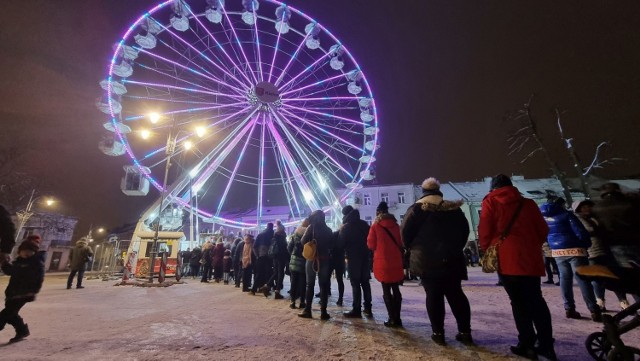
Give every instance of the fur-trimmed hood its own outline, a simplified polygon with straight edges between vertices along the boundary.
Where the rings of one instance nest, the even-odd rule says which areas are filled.
[[[421,209],[425,211],[449,211],[453,210],[458,209],[464,204],[464,200],[453,200],[455,201],[444,200],[442,196],[436,195],[428,195],[420,199],[415,203],[421,204]]]

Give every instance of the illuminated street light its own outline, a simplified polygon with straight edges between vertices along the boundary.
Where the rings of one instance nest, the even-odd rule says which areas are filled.
[[[20,222],[17,230],[15,239],[16,243],[12,252],[12,259],[17,255],[17,248],[21,242],[18,242],[21,232],[24,227],[33,214],[32,209],[34,205],[37,201],[44,196],[38,196],[34,198],[36,190],[33,189],[28,202],[24,210],[16,212]],[[49,206],[53,205],[56,201],[49,197],[45,202],[46,205]]]
[[[206,131],[207,130],[203,127],[201,126],[196,128],[196,135],[201,138],[205,135]]]
[[[193,147],[193,143],[192,142],[187,140],[187,141],[184,142],[183,145],[185,149],[185,150],[189,150]]]
[[[150,131],[146,129],[143,129],[139,131],[141,137],[146,140],[147,139],[150,137],[151,133]]]
[[[149,119],[152,124],[156,124],[160,119],[160,114],[156,112],[153,112],[149,114]]]

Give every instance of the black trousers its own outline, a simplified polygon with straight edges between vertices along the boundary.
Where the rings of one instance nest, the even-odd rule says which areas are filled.
[[[211,277],[212,270],[212,266],[209,264],[203,264],[202,272],[202,276],[201,281],[208,281]]]
[[[69,275],[67,283],[67,287],[71,287],[73,283],[74,278],[77,273],[77,281],[76,286],[81,288],[82,284],[83,278],[85,272],[84,268],[79,270],[72,270]]]
[[[369,281],[370,279],[370,267],[368,258],[364,258],[362,259],[349,259],[348,267],[350,278],[350,282],[352,287],[353,301],[352,306],[354,310],[361,310],[362,298],[364,297],[364,309],[370,309],[372,300],[371,289]]]
[[[17,330],[20,328],[24,328],[25,326],[23,319],[19,315],[20,309],[28,302],[23,299],[14,300],[16,299],[9,299],[5,301],[5,307],[0,313],[0,329],[4,328],[5,324],[10,324]]]
[[[306,281],[306,274],[303,272],[292,272],[290,277],[291,281],[291,294],[290,292],[291,301],[294,302],[300,297],[301,303],[305,303]]]
[[[453,278],[423,278],[422,283],[426,293],[426,306],[433,333],[444,333],[445,306],[444,302],[445,296],[457,323],[458,332],[467,333],[471,332],[470,321],[471,314],[469,302],[461,287],[461,280]]]
[[[256,259],[255,272],[254,283],[252,289],[252,291],[256,292],[258,288],[259,288],[265,285],[271,276],[272,270],[272,260],[267,256],[263,256]]]
[[[332,257],[331,262],[332,269],[335,273],[335,275],[338,287],[338,291],[339,299],[342,299],[344,294],[344,283],[345,265],[345,261],[344,257]]]
[[[283,283],[285,272],[286,265],[284,259],[276,257],[277,258],[273,258],[272,263],[273,269],[269,278],[265,283],[270,286],[275,282],[275,290],[281,291],[283,287]]]
[[[534,347],[535,341],[538,340],[541,347],[547,347],[553,345],[551,317],[547,304],[543,297],[541,292],[540,277],[532,276],[515,276],[499,274],[499,277],[511,301],[512,312],[518,333],[519,344],[524,347],[530,348]]]
[[[249,291],[249,290],[252,285],[253,267],[252,263],[245,268],[242,269],[242,276],[243,274],[242,281],[242,289],[245,291]]]
[[[194,265],[195,264],[190,264],[190,276],[194,278],[198,276],[199,271],[200,267],[200,264]]]

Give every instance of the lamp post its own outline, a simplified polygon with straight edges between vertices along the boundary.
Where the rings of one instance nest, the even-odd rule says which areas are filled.
[[[155,223],[154,235],[153,239],[152,248],[150,253],[151,257],[149,275],[149,283],[153,283],[156,259],[158,251],[158,245],[160,225],[164,203],[166,196],[166,192],[169,170],[171,166],[171,159],[175,152],[178,138],[180,131],[176,132],[177,118],[173,116],[173,122],[167,138],[166,153],[167,157],[165,167],[163,184],[162,184],[160,201],[157,221]],[[161,115],[157,113],[151,113],[149,116],[149,120],[154,124],[158,122],[161,118]],[[204,128],[198,127],[195,132],[200,137],[204,136],[205,132]],[[188,150],[193,147],[193,143],[187,140],[184,144],[185,149]],[[142,129],[141,134],[143,138],[148,138],[150,133]]]
[[[15,258],[18,245],[19,247],[18,241],[20,238],[20,234],[26,224],[31,217],[35,213],[31,210],[36,202],[44,196],[38,196],[34,198],[36,190],[33,189],[26,207],[24,210],[19,211],[16,213],[20,223],[16,233],[15,243],[16,243],[12,252],[12,258]],[[52,199],[47,199],[45,203],[48,207],[52,205],[56,202]]]

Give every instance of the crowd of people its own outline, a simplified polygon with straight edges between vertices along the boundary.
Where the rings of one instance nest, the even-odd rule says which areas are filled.
[[[313,318],[312,307],[314,296],[319,298],[321,321],[332,317],[327,311],[333,273],[337,282],[338,296],[336,305],[343,306],[345,275],[348,271],[352,300],[351,308],[343,313],[344,318],[372,317],[371,272],[380,283],[388,317],[383,325],[393,328],[403,327],[401,284],[414,276],[418,276],[426,295],[426,308],[432,331],[432,341],[445,346],[445,299],[449,304],[457,325],[455,339],[466,345],[473,345],[471,322],[471,306],[461,282],[468,279],[467,268],[475,257],[468,252],[469,225],[462,209],[463,201],[444,200],[438,180],[429,177],[422,184],[422,197],[407,210],[400,226],[385,201],[378,205],[372,225],[361,219],[359,210],[347,204],[342,210],[342,224],[335,232],[326,223],[324,211],[314,211],[288,236],[282,222],[270,223],[255,237],[248,233],[225,241],[223,234],[199,247],[179,253],[184,274],[205,283],[231,284],[248,294],[289,300],[289,308],[301,310],[298,316],[305,319]],[[567,318],[581,318],[573,294],[573,283],[576,278],[583,299],[593,321],[600,322],[605,309],[605,288],[602,281],[585,279],[576,273],[577,268],[591,264],[609,267],[623,279],[639,282],[640,236],[640,197],[636,194],[624,194],[616,183],[604,184],[600,201],[586,200],[575,202],[570,209],[563,198],[553,195],[539,207],[533,200],[523,197],[507,176],[501,174],[492,179],[489,192],[483,200],[478,231],[480,252],[497,245],[499,285],[503,286],[510,300],[519,342],[510,349],[515,354],[530,359],[540,356],[556,361],[551,315],[541,290],[541,277],[547,276],[546,284],[559,284]],[[28,302],[33,301],[42,284],[44,268],[39,249],[39,237],[34,235],[27,238],[18,248],[18,257],[11,263],[8,256],[13,246],[14,228],[3,220],[0,260],[3,271],[11,277],[6,293],[5,309],[0,312],[0,331],[7,322],[16,328],[16,337],[11,341],[18,341],[29,335],[29,329],[17,312]],[[71,253],[72,270],[66,287],[70,289],[77,273],[76,288],[82,288],[82,273],[91,251],[81,239]],[[617,289],[616,296],[622,308],[630,306],[626,295]],[[287,297],[283,291],[285,275],[291,278]],[[559,283],[554,282],[553,274],[558,274]]]

